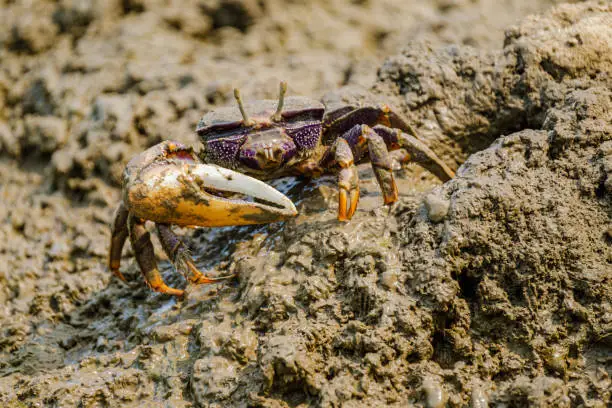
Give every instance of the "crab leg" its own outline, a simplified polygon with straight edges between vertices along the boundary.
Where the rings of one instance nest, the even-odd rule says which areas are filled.
[[[360,158],[367,152],[379,185],[382,191],[385,204],[390,204],[397,201],[398,193],[391,166],[390,156],[384,139],[376,133],[368,125],[355,125],[336,140],[328,152],[320,162],[320,167],[327,168],[337,163],[341,168],[338,181],[340,190],[338,220],[343,221],[350,220],[354,214],[359,197],[358,176],[353,162],[355,157]],[[349,191],[351,201],[348,209],[346,204]]]
[[[132,247],[134,251],[136,259],[147,285],[153,290],[162,293],[178,296],[182,296],[184,291],[167,286],[158,270],[152,243],[150,239],[150,233],[145,229],[144,221],[130,214],[128,218],[128,225]]]
[[[120,203],[115,212],[115,213],[111,230],[111,243],[109,251],[109,257],[108,261],[111,272],[121,280],[126,281],[125,277],[123,275],[119,270],[122,250],[129,233],[127,222],[129,214],[123,203]]]
[[[354,163],[354,158],[348,142],[344,139],[339,138],[335,145],[335,160],[341,168],[338,174],[339,198],[339,205],[338,220],[343,221],[350,220],[356,209],[360,197],[359,180],[357,169]]]
[[[377,106],[366,106],[353,109],[348,112],[339,111],[337,115],[328,117],[326,125],[326,134],[338,134],[345,135],[359,125],[368,125],[385,140],[388,150],[395,150],[401,148],[407,149],[408,153],[404,160],[418,163],[443,181],[447,181],[454,177],[454,172],[444,163],[424,144],[416,138],[416,133],[410,124],[385,104]]]
[[[352,128],[357,125],[367,125],[373,127],[378,124],[384,125],[393,128],[397,128],[414,135],[415,133],[410,124],[397,114],[386,104],[381,104],[377,106],[366,106],[353,108],[349,108],[348,112],[340,109],[337,114],[328,116],[326,120],[326,134],[343,134]]]
[[[383,194],[385,204],[391,204],[398,200],[398,190],[394,178],[389,152],[385,143],[384,139],[377,134],[370,127],[363,125],[362,130],[364,135],[368,141],[368,147],[369,155],[374,172]]]
[[[407,151],[407,156],[401,161],[406,162],[415,162],[422,166],[444,182],[448,181],[454,177],[454,172],[430,149],[422,142],[412,135],[410,135],[397,128],[392,128],[382,125],[377,125],[372,129],[385,140],[386,145],[392,148],[396,148],[401,147]]]
[[[339,201],[338,216],[338,220],[343,221],[350,220],[356,209],[359,199],[359,179],[357,169],[354,163],[354,154],[347,140],[339,137],[332,145],[319,163],[318,168],[330,168],[337,165],[340,169],[338,173]]]
[[[398,200],[398,192],[391,166],[389,151],[401,148],[405,149],[407,153],[403,161],[410,161],[418,163],[443,181],[447,181],[454,177],[453,171],[430,149],[415,137],[404,132],[398,128],[392,128],[382,125],[377,125],[372,128],[363,124],[355,124],[332,144],[332,146],[319,163],[318,167],[325,168],[338,164],[342,168],[339,174],[340,200],[338,219],[342,221],[351,219],[356,209],[358,198],[353,196],[353,192],[358,191],[358,187],[351,184],[359,182],[352,162],[366,155],[370,160],[379,185],[382,191],[385,204],[391,204]],[[374,109],[361,109],[358,115],[345,115],[350,118],[363,120],[366,114],[370,115],[369,121],[375,121],[374,113],[380,114],[388,122],[400,124],[404,127],[411,129],[407,124],[399,122],[400,118],[394,114]],[[350,190],[351,206],[347,208],[347,197]]]
[[[390,204],[397,201],[398,193],[396,184],[394,179],[389,152],[384,139],[376,133],[373,129],[366,125],[355,125],[348,131],[343,134],[341,138],[346,140],[351,148],[355,157],[359,158],[366,156],[369,158],[379,185],[382,191],[385,204]]]
[[[166,224],[156,224],[159,238],[165,252],[177,269],[182,272],[189,281],[196,284],[205,284],[214,283],[234,277],[234,275],[229,275],[212,278],[207,276],[198,270],[194,263],[187,247],[171,229],[170,225]]]

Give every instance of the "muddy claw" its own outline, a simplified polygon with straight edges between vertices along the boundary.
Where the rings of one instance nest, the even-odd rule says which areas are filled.
[[[116,213],[112,229],[109,257],[109,268],[117,277],[125,279],[119,271],[121,251],[126,239],[130,237],[138,263],[147,283],[155,291],[181,296],[183,291],[168,287],[163,281],[157,267],[149,234],[144,227],[146,220],[156,222],[162,246],[173,263],[188,266],[176,268],[186,270],[186,278],[194,283],[214,283],[232,277],[228,276],[214,278],[208,277],[197,270],[186,247],[170,229],[170,225],[201,227],[242,225],[267,223],[281,221],[296,215],[297,211],[291,200],[278,191],[261,181],[237,172],[217,166],[202,163],[190,148],[175,142],[164,142],[147,150],[130,161],[124,173],[123,201]]]
[[[266,223],[280,221],[296,215],[297,211],[291,200],[275,189],[263,182],[240,173],[214,165],[201,163],[190,150],[176,143],[164,143],[148,150],[162,150],[163,155],[158,152],[153,152],[156,157],[150,160],[148,151],[129,162],[126,171],[127,184],[124,188],[124,201],[130,213],[140,218],[156,222],[184,226],[224,226]]]

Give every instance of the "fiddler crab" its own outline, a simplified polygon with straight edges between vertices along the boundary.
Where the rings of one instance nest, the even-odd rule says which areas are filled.
[[[359,199],[359,180],[355,163],[363,159],[370,161],[386,205],[394,203],[398,198],[389,151],[401,149],[405,152],[402,162],[416,162],[443,181],[453,178],[455,173],[418,139],[409,124],[385,105],[371,106],[326,106],[321,102],[302,97],[285,97],[287,85],[281,81],[278,101],[262,100],[243,105],[238,89],[233,90],[238,107],[226,107],[207,113],[198,123],[196,131],[204,145],[200,153],[178,142],[166,141],[150,148],[129,161],[123,175],[123,199],[116,210],[112,227],[109,255],[109,269],[119,278],[126,281],[119,269],[122,249],[128,235],[138,264],[149,287],[156,291],[181,297],[185,291],[166,286],[158,269],[149,233],[145,227],[145,221],[154,221],[162,247],[174,265],[192,283],[201,284],[218,282],[234,276],[208,277],[198,270],[186,246],[171,229],[171,225],[190,227],[230,226],[278,222],[297,215],[297,210],[289,198],[262,181],[290,175],[316,177],[333,172],[337,173],[339,192],[338,220],[349,221],[355,212]]]

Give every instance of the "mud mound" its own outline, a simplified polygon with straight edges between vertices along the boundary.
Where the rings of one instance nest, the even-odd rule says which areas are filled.
[[[390,210],[380,207],[380,194],[367,166],[361,168],[363,197],[354,221],[340,225],[335,219],[335,186],[331,178],[308,184],[297,181],[277,183],[298,203],[299,217],[284,224],[196,232],[190,242],[202,269],[238,273],[239,279],[227,285],[188,287],[184,302],[152,293],[142,284],[135,262],[125,260],[122,269],[131,282],[128,286],[109,277],[103,266],[112,204],[119,198],[112,185],[124,159],[134,151],[168,136],[191,138],[189,129],[205,109],[228,98],[228,84],[214,84],[205,73],[237,68],[218,55],[216,60],[190,48],[190,43],[220,52],[215,43],[247,46],[249,36],[275,21],[281,33],[261,49],[242,55],[264,71],[245,85],[258,97],[266,94],[257,86],[270,80],[273,72],[299,76],[300,68],[269,69],[277,39],[288,50],[292,38],[320,38],[301,27],[288,29],[279,21],[275,2],[203,1],[161,10],[155,1],[131,1],[112,3],[40,2],[36,28],[13,21],[10,36],[0,39],[12,57],[0,80],[1,111],[9,124],[0,125],[5,154],[0,162],[1,192],[0,219],[1,257],[9,269],[0,269],[0,400],[11,406],[250,406],[273,407],[318,406],[606,406],[610,401],[612,306],[612,78],[612,7],[604,1],[561,6],[506,30],[503,50],[489,51],[485,36],[463,38],[465,46],[444,46],[445,30],[462,30],[443,25],[436,43],[413,42],[381,66],[373,92],[405,111],[424,139],[451,163],[462,164],[455,179],[438,187],[427,173],[409,170],[401,181],[402,200]],[[336,68],[354,66],[331,36],[332,63],[332,80],[311,77],[298,86],[323,94],[329,83],[366,84],[365,78]],[[458,2],[437,2],[437,15],[457,15],[471,6]],[[176,287],[186,285],[165,260],[161,263],[166,280]],[[141,35],[138,44],[171,44],[163,50],[131,45],[129,33]],[[350,86],[342,91],[346,99],[363,97],[360,89]],[[167,61],[170,75],[150,61]],[[400,40],[392,33],[382,37],[382,44]]]

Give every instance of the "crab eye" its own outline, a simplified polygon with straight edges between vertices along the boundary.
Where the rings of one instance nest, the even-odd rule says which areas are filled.
[[[246,134],[240,134],[232,135],[224,137],[218,137],[213,139],[209,139],[205,144],[207,157],[213,162],[228,166],[235,163],[235,160],[238,155],[240,148],[246,139]]]
[[[321,123],[317,121],[318,122],[303,122],[299,123],[294,126],[288,127],[285,130],[288,136],[292,138],[298,150],[314,149],[318,144],[321,133]]]

